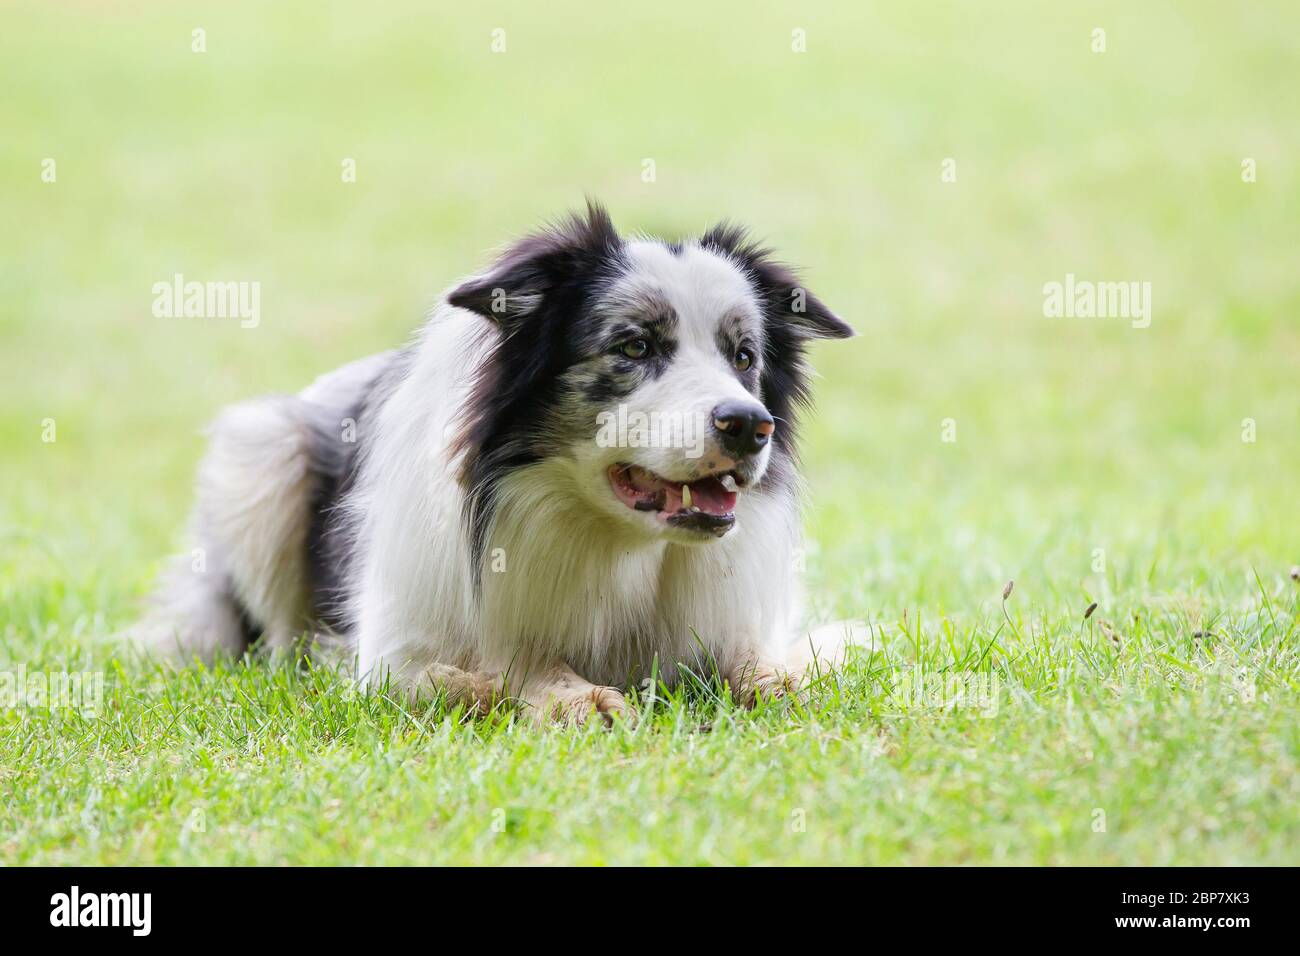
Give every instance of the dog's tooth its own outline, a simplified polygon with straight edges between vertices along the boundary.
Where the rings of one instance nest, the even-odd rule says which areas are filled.
[[[692,509],[692,501],[691,492],[689,484],[682,484],[682,502],[684,507],[688,509]]]
[[[726,473],[720,480],[720,482],[726,491],[735,493],[738,489],[735,478],[731,473]]]

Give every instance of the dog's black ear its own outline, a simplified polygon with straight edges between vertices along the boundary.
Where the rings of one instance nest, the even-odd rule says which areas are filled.
[[[724,222],[705,233],[700,240],[701,246],[729,257],[748,273],[761,298],[769,328],[780,328],[802,339],[819,338],[840,339],[854,336],[854,330],[807,289],[791,269],[774,258],[769,250],[751,239],[742,227]]]
[[[538,311],[548,297],[562,296],[601,271],[610,258],[621,248],[621,241],[606,210],[589,199],[585,215],[576,214],[515,242],[483,275],[467,280],[448,295],[450,305],[470,310],[504,326]]]
[[[763,400],[774,417],[783,424],[776,430],[776,445],[795,455],[798,409],[810,404],[809,372],[804,355],[808,342],[814,339],[851,337],[855,332],[800,283],[793,271],[775,259],[767,249],[751,240],[741,227],[722,222],[699,239],[701,247],[729,258],[746,273],[758,296],[764,315],[765,342],[764,351],[765,360],[760,382]]]

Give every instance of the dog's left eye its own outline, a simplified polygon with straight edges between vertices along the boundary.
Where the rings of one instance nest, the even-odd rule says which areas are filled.
[[[622,354],[631,359],[637,360],[645,358],[649,354],[651,349],[650,344],[645,338],[638,338],[628,341],[621,345],[620,350]]]
[[[742,348],[737,351],[733,360],[733,364],[738,370],[743,372],[749,370],[753,362],[753,357],[750,351]]]

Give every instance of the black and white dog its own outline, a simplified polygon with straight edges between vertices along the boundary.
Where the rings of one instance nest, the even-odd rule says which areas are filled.
[[[719,673],[743,701],[789,689],[803,660],[794,569],[799,541],[794,412],[809,396],[803,348],[811,339],[848,337],[853,331],[738,228],[721,225],[694,241],[675,243],[619,237],[604,209],[590,204],[587,212],[517,242],[484,274],[459,284],[439,303],[410,347],[355,362],[326,375],[296,396],[272,396],[230,407],[217,419],[200,473],[193,526],[199,562],[187,555],[168,572],[141,635],[150,645],[204,658],[242,651],[258,634],[272,651],[291,649],[303,636],[343,635],[365,681],[482,705],[509,694],[544,716],[576,721],[623,710],[622,688],[655,672],[671,683],[685,666]]]

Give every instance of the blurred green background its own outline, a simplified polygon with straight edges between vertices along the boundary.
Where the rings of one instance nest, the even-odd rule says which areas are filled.
[[[662,3],[6,3],[0,13],[0,357],[0,585],[8,656],[38,654],[40,633],[93,637],[124,623],[164,554],[179,543],[202,426],[221,405],[268,391],[292,391],[338,363],[404,342],[438,291],[481,264],[500,243],[594,195],[607,203],[621,228],[681,237],[731,217],[768,239],[860,334],[816,350],[818,410],[806,426],[810,613],[888,620],[912,612],[972,621],[1014,577],[1017,599],[1043,620],[1074,619],[1092,599],[1110,616],[1175,608],[1193,623],[1254,606],[1262,587],[1281,597],[1300,552],[1295,483],[1300,469],[1300,68],[1292,3],[902,4]],[[244,330],[235,319],[155,319],[150,286],[179,272],[189,279],[261,282],[261,326]],[[1082,279],[1152,283],[1153,320],[1044,318],[1042,286],[1070,273]],[[943,420],[956,421],[957,442],[940,441]],[[344,159],[356,159],[356,183],[341,181]],[[206,53],[191,52],[193,29],[205,30]],[[57,161],[57,182],[42,182],[44,159]],[[43,420],[55,419],[58,441],[42,442]],[[1244,158],[1256,161],[1257,182],[1242,182]],[[944,159],[956,160],[956,182],[941,180]],[[806,52],[792,51],[793,30],[806,30]],[[1106,52],[1092,52],[1096,27],[1105,29]],[[1243,442],[1243,419],[1255,421],[1256,441]]]
[[[22,599],[57,571],[105,586],[83,610],[119,609],[120,581],[136,579],[176,537],[200,445],[195,432],[221,404],[267,391],[296,390],[322,369],[404,341],[435,294],[512,236],[592,195],[607,201],[622,229],[687,236],[726,216],[749,224],[803,270],[808,284],[860,330],[858,339],[819,350],[819,410],[805,449],[813,493],[811,573],[860,584],[870,607],[983,595],[1010,574],[1076,585],[1090,573],[1094,546],[1178,586],[1297,558],[1294,482],[1300,460],[1300,272],[1298,268],[1300,81],[1287,4],[1238,13],[1212,3],[1126,5],[956,4],[905,6],[757,4],[552,5],[9,3],[0,42],[4,103],[0,252],[0,434],[5,462],[6,591]],[[1118,319],[1044,319],[1041,287],[1072,272],[1082,279],[1151,281],[1154,321],[1144,330]],[[186,278],[261,281],[262,324],[153,317],[151,285],[180,271]],[[928,552],[923,576],[900,571],[919,542]],[[956,419],[958,442],[940,442],[942,419]],[[1258,182],[1241,182],[1242,158],[1256,159]],[[1241,442],[1242,419],[1256,419],[1258,441]],[[205,29],[207,53],[191,52],[193,28]],[[57,442],[41,442],[43,419],[56,419]],[[43,159],[57,161],[57,183],[41,181]],[[941,161],[955,159],[957,182],[941,182]],[[1106,53],[1091,52],[1095,26],[1106,29]],[[343,159],[356,159],[357,182],[342,182]],[[792,52],[793,29],[806,30],[806,53]],[[495,28],[505,30],[505,53],[491,52]],[[655,160],[656,182],[642,181],[644,159]]]

